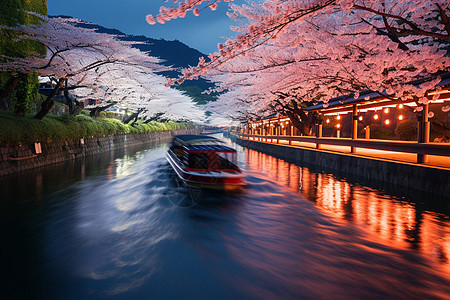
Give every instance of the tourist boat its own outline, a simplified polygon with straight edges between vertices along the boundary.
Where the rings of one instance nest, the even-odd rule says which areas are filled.
[[[234,190],[238,189],[244,185],[242,170],[236,165],[237,155],[236,150],[227,146],[220,140],[210,136],[194,135],[178,135],[173,138],[168,151],[166,157],[179,179],[188,187],[227,190]]]

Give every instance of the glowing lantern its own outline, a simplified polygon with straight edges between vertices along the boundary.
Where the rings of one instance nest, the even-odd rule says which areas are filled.
[[[363,117],[361,116],[359,116],[358,120],[361,121],[363,120]]]
[[[384,113],[389,113],[389,108],[386,107],[384,110]]]
[[[372,117],[376,120],[378,120],[379,117],[378,114],[376,114]]]
[[[404,116],[403,115],[399,115],[398,119],[401,120],[405,119],[404,118]]]
[[[335,126],[339,129],[341,126],[342,125],[338,124]]]
[[[330,121],[329,119],[326,119],[326,122],[327,124],[331,122]]]
[[[403,104],[399,104],[398,107],[400,109],[402,109],[404,107]]]
[[[337,115],[337,120],[340,120],[341,118],[341,116],[339,115]]]
[[[386,125],[389,125],[390,124],[390,120],[388,119],[386,119],[385,122]]]

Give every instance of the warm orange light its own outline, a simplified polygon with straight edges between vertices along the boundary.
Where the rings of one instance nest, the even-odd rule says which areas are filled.
[[[403,104],[399,104],[398,107],[400,109],[402,109],[404,107]]]
[[[337,124],[336,127],[339,128],[342,126],[339,124]]]
[[[337,115],[337,120],[340,120],[341,118],[341,116],[339,115]]]
[[[404,118],[403,115],[399,115],[398,119],[401,120],[405,119]]]
[[[372,117],[376,120],[378,120],[379,117],[378,114],[376,114]]]
[[[359,116],[358,120],[361,121],[363,120],[363,117],[361,116]]]
[[[389,125],[390,124],[390,120],[388,119],[386,119],[385,122],[386,125]]]
[[[389,108],[386,107],[384,110],[384,113],[389,113]]]
[[[326,119],[326,123],[330,123],[330,120],[328,119]]]

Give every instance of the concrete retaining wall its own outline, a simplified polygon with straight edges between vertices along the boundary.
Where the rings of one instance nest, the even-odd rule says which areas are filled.
[[[181,129],[183,130],[150,133],[146,134],[136,134],[109,136],[88,138],[77,140],[71,140],[60,142],[40,143],[42,153],[36,155],[36,148],[34,143],[14,145],[0,145],[0,176],[13,174],[22,171],[53,164],[79,158],[84,157],[122,148],[128,146],[142,144],[155,141],[169,141],[174,134],[198,133],[196,129]]]
[[[450,170],[442,168],[390,161],[373,158],[369,158],[348,154],[341,154],[327,151],[301,148],[284,145],[271,144],[247,140],[236,138],[236,142],[242,146],[262,152],[297,164],[303,166],[312,166],[324,171],[329,171],[340,176],[357,178],[364,182],[382,183],[405,189],[419,191],[448,198],[450,194]]]

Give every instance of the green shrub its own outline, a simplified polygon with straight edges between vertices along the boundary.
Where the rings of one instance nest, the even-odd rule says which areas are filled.
[[[370,127],[370,137],[373,139],[395,139],[395,135],[388,129],[378,124],[371,124]]]
[[[99,119],[98,121],[98,125],[101,129],[104,135],[113,135],[117,133],[117,127],[112,123],[107,120],[109,119]]]
[[[145,124],[136,124],[132,126],[134,127],[133,128],[137,131],[136,133],[140,134],[144,134],[148,132],[145,126],[143,125]]]
[[[76,123],[82,128],[83,132],[83,136],[89,136],[102,135],[103,133],[101,126],[97,126],[99,125],[97,120],[91,117],[90,117],[83,115],[79,115],[75,117]]]
[[[165,129],[165,128],[163,124],[164,123],[159,123],[155,121],[152,121],[148,123],[152,128],[154,130],[151,130],[155,132],[164,131]]]
[[[155,122],[151,122],[147,124],[136,124],[133,126],[125,124],[118,120],[107,118],[93,118],[83,114],[75,116],[67,114],[63,114],[62,116],[48,115],[42,120],[35,120],[31,114],[24,117],[17,117],[11,112],[0,112],[0,144],[12,144],[41,141],[50,141],[73,140],[83,137],[122,134],[126,133],[141,134],[165,130],[168,128],[172,129],[193,126],[191,124],[183,123],[166,122],[165,124]]]
[[[396,134],[400,137],[401,140],[412,141],[417,140],[417,121],[409,120],[411,119],[407,119],[405,120],[399,121],[395,130]]]
[[[90,117],[90,111],[88,110],[83,110],[81,111],[80,111],[79,115],[82,115]]]

